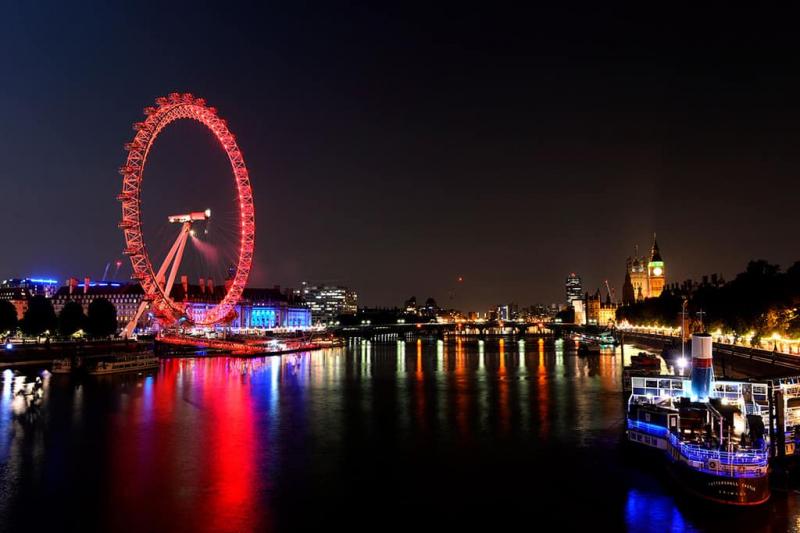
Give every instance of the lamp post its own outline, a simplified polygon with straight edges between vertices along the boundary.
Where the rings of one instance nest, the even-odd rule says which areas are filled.
[[[681,324],[681,360],[685,362],[685,321],[688,299],[684,296],[682,303],[682,308],[681,315],[682,319]]]

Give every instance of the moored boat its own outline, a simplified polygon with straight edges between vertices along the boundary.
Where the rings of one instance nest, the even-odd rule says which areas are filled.
[[[139,354],[135,355],[127,355],[119,356],[111,360],[99,362],[87,372],[92,375],[102,375],[119,373],[140,371],[158,368],[160,364],[159,358],[152,354]]]
[[[63,358],[61,359],[57,359],[53,361],[51,369],[51,373],[56,374],[67,374],[71,373],[73,369],[72,360],[71,358]]]
[[[634,367],[653,368],[657,368],[661,366],[661,361],[659,357],[655,355],[644,352],[638,352],[640,353],[631,357],[631,363]]]
[[[693,495],[719,503],[739,506],[756,505],[766,502],[770,496],[768,472],[769,449],[766,428],[769,416],[768,383],[714,381],[711,363],[711,338],[707,335],[694,335],[692,341],[693,364],[691,380],[676,376],[631,376],[631,395],[628,402],[627,423],[627,438],[629,442],[659,450],[666,456],[672,474],[685,490]]]

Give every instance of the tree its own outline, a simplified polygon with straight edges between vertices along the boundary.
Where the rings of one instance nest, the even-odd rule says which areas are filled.
[[[18,323],[16,308],[14,306],[9,300],[0,300],[0,333],[10,332],[12,333],[17,329]]]
[[[91,302],[88,309],[86,324],[86,332],[93,337],[107,337],[117,333],[117,315],[115,306],[105,298],[98,298]]]
[[[25,312],[22,320],[21,327],[23,333],[30,336],[37,336],[42,334],[47,331],[55,331],[57,324],[57,318],[51,301],[47,298],[40,295],[32,297],[28,302],[28,308]]]
[[[75,301],[68,301],[64,306],[61,311],[58,318],[58,325],[59,333],[65,337],[70,336],[83,327],[86,319],[82,305]]]

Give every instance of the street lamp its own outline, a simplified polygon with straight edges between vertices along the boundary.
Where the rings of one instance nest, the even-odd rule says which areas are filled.
[[[682,310],[681,314],[682,318],[681,327],[681,361],[685,367],[685,319],[688,300],[685,296],[682,302]]]

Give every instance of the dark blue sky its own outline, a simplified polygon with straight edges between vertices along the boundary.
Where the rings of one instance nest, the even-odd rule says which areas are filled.
[[[358,288],[364,304],[394,305],[413,294],[445,301],[457,275],[466,277],[453,304],[474,309],[512,300],[522,304],[562,300],[564,275],[577,270],[594,289],[607,277],[620,290],[625,260],[636,243],[646,248],[656,230],[671,280],[718,271],[730,276],[758,256],[786,265],[797,259],[800,125],[797,40],[791,14],[724,11],[690,14],[601,10],[518,11],[494,3],[473,12],[464,4],[394,8],[355,3],[290,4],[281,6],[141,4],[126,8],[108,3],[6,2],[0,20],[0,187],[0,275],[101,276],[106,263],[120,257],[123,241],[118,223],[119,168],[142,108],[171,91],[193,92],[217,107],[237,135],[251,173],[257,207],[257,262],[251,281],[257,285],[296,285],[303,279],[337,282]],[[157,143],[145,183],[146,212],[156,221],[166,212],[223,201],[232,188],[223,157],[200,127],[187,124],[171,130]],[[166,245],[171,227],[151,231]],[[214,219],[209,236],[225,227]]]

